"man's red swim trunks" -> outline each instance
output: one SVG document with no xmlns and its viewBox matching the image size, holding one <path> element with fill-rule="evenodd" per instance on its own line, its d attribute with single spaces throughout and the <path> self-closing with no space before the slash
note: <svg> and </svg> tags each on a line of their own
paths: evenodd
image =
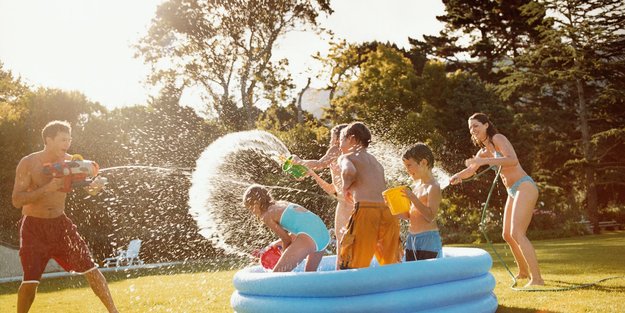
<svg viewBox="0 0 625 313">
<path fill-rule="evenodd" d="M 93 261 L 88 248 L 85 242 L 77 232 L 77 228 L 65 214 L 58 217 L 50 219 L 27 216 L 22 217 L 20 229 L 20 249 L 19 253 L 24 273 L 23 282 L 38 282 L 50 258 L 52 258 L 67 271 L 71 271 L 82 273 L 95 269 L 96 265 Z"/>
</svg>

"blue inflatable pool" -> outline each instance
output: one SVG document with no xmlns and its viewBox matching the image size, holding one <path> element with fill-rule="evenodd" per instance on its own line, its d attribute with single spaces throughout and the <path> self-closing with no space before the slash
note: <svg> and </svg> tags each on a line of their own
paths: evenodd
<svg viewBox="0 0 625 313">
<path fill-rule="evenodd" d="M 374 262 L 370 268 L 338 271 L 334 270 L 335 260 L 334 256 L 324 257 L 318 272 L 302 272 L 301 264 L 294 272 L 282 273 L 269 273 L 259 266 L 246 268 L 236 273 L 233 280 L 236 289 L 231 298 L 231 305 L 237 313 L 321 312 L 495 312 L 498 304 L 494 293 L 495 279 L 489 272 L 492 265 L 492 259 L 486 251 L 475 248 L 443 247 L 444 258 L 383 266 L 379 266 Z"/>
</svg>

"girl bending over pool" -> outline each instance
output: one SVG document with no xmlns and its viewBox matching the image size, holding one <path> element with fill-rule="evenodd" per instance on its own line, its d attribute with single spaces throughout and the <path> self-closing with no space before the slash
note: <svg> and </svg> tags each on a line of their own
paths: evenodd
<svg viewBox="0 0 625 313">
<path fill-rule="evenodd" d="M 329 232 L 321 218 L 298 204 L 274 200 L 267 189 L 259 185 L 251 185 L 245 192 L 243 196 L 243 204 L 281 239 L 283 252 L 273 270 L 275 272 L 286 272 L 291 271 L 303 260 L 307 258 L 305 271 L 316 271 L 324 252 L 330 240 Z"/>
</svg>

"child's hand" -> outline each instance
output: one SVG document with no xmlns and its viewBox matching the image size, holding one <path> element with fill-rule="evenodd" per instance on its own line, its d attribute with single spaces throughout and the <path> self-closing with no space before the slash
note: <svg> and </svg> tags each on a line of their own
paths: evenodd
<svg viewBox="0 0 625 313">
<path fill-rule="evenodd" d="M 402 194 L 413 202 L 418 201 L 415 194 L 413 193 L 411 189 L 407 188 L 405 188 L 401 190 Z"/>
<path fill-rule="evenodd" d="M 449 179 L 449 183 L 453 185 L 454 185 L 458 184 L 462 182 L 462 179 L 461 179 L 459 174 L 455 174 Z"/>
<path fill-rule="evenodd" d="M 276 245 L 276 246 L 280 247 L 281 250 L 284 251 L 287 249 L 291 242 L 286 243 L 281 241 L 280 244 Z"/>
<path fill-rule="evenodd" d="M 292 157 L 291 162 L 294 164 L 301 164 L 301 158 L 299 158 L 296 154 L 295 156 L 294 154 L 290 156 Z"/>
<path fill-rule="evenodd" d="M 261 250 L 262 249 L 256 249 L 251 252 L 251 256 L 255 258 L 260 258 Z"/>
<path fill-rule="evenodd" d="M 54 192 L 63 187 L 64 183 L 63 179 L 61 178 L 52 178 L 50 182 L 45 185 L 43 187 L 46 193 Z"/>
</svg>

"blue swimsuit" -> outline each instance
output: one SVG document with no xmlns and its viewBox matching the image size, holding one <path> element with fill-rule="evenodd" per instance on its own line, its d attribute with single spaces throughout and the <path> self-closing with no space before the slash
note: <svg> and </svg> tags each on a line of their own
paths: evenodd
<svg viewBox="0 0 625 313">
<path fill-rule="evenodd" d="M 522 177 L 516 181 L 513 185 L 508 188 L 507 187 L 507 192 L 510 197 L 514 198 L 521 183 L 528 181 L 529 182 L 535 186 L 538 190 L 538 188 L 536 184 L 532 178 L 528 175 Z M 495 156 L 496 157 L 503 157 L 503 155 L 497 151 L 496 150 L 494 154 Z M 496 166 L 492 166 L 491 168 L 497 171 L 497 167 Z"/>
<path fill-rule="evenodd" d="M 305 234 L 312 238 L 316 245 L 317 252 L 322 251 L 326 248 L 329 243 L 330 239 L 329 233 L 324 223 L 319 216 L 295 204 L 291 203 L 284 210 L 280 219 L 280 225 L 291 234 Z"/>
<path fill-rule="evenodd" d="M 538 190 L 538 188 L 536 184 L 533 180 L 529 175 L 525 175 L 527 176 L 522 177 L 515 182 L 512 186 L 507 189 L 507 191 L 510 196 L 510 197 L 514 198 L 520 185 L 524 182 L 527 181 L 534 185 Z"/>
</svg>

